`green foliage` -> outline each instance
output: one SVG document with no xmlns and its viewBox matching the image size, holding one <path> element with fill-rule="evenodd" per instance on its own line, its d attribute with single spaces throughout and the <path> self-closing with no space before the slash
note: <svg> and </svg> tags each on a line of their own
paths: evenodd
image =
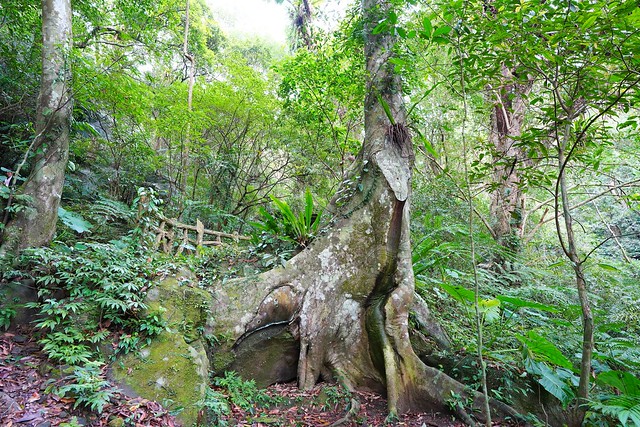
<svg viewBox="0 0 640 427">
<path fill-rule="evenodd" d="M 213 424 L 220 427 L 225 427 L 229 424 L 223 417 L 230 415 L 230 408 L 225 395 L 218 391 L 207 387 L 204 399 L 200 406 L 203 407 L 206 412 L 207 418 Z"/>
<path fill-rule="evenodd" d="M 292 154 L 296 162 L 300 186 L 311 186 L 324 199 L 331 197 L 337 183 L 344 179 L 344 174 L 361 145 L 359 134 L 363 119 L 361 107 L 365 97 L 365 78 L 361 31 L 361 20 L 356 16 L 351 16 L 334 34 L 330 35 L 314 50 L 298 49 L 294 56 L 286 59 L 277 65 L 276 69 L 281 77 L 278 93 L 283 103 L 283 110 L 290 122 L 291 134 L 287 148 Z"/>
<path fill-rule="evenodd" d="M 572 369 L 572 364 L 561 352 L 555 345 L 542 336 L 533 331 L 529 331 L 526 337 L 521 335 L 516 335 L 516 337 L 524 346 L 528 358 L 548 362 L 555 365 L 563 367 L 567 369 Z"/>
<path fill-rule="evenodd" d="M 154 240 L 154 235 L 151 231 L 157 222 L 161 212 L 160 208 L 163 202 L 158 196 L 157 191 L 149 187 L 139 187 L 137 190 L 137 196 L 133 201 L 132 210 L 137 211 L 136 222 L 136 227 L 132 230 L 131 235 L 141 248 L 148 249 L 152 244 Z"/>
<path fill-rule="evenodd" d="M 262 222 L 251 222 L 253 226 L 265 234 L 262 238 L 263 242 L 267 239 L 272 238 L 295 244 L 300 249 L 305 248 L 316 237 L 320 224 L 322 211 L 314 212 L 314 203 L 311 193 L 308 188 L 305 192 L 304 209 L 296 215 L 287 202 L 283 201 L 272 195 L 270 195 L 278 214 L 274 215 L 262 207 L 260 213 L 262 218 Z"/>
<path fill-rule="evenodd" d="M 135 213 L 133 209 L 124 203 L 103 197 L 100 197 L 91 204 L 90 209 L 90 214 L 92 218 L 97 224 L 102 225 L 113 222 L 118 222 L 130 223 L 135 217 Z"/>
<path fill-rule="evenodd" d="M 263 390 L 257 388 L 255 381 L 251 380 L 247 381 L 243 380 L 239 375 L 234 372 L 225 372 L 225 377 L 217 377 L 214 381 L 215 385 L 225 389 L 230 402 L 244 410 L 254 415 L 256 407 L 268 407 L 277 403 L 278 400 L 270 396 Z"/>
<path fill-rule="evenodd" d="M 72 418 L 71 416 L 70 422 L 64 422 L 60 424 L 60 427 L 82 427 L 82 424 L 79 423 L 77 418 L 78 417 L 74 416 Z"/>
<path fill-rule="evenodd" d="M 321 392 L 319 396 L 319 399 L 324 402 L 323 406 L 327 409 L 336 409 L 340 407 L 348 409 L 351 403 L 352 395 L 346 388 L 341 385 L 334 386 L 327 386 L 323 387 Z"/>
<path fill-rule="evenodd" d="M 590 402 L 589 406 L 591 410 L 595 411 L 607 416 L 616 417 L 621 426 L 631 426 L 640 427 L 640 395 L 607 395 L 605 396 L 600 396 L 600 400 Z"/>
<path fill-rule="evenodd" d="M 16 314 L 16 308 L 10 305 L 5 305 L 3 304 L 0 308 L 0 329 L 7 330 L 9 327 L 13 318 L 14 318 Z M 0 296 L 2 296 L 1 292 Z"/>
<path fill-rule="evenodd" d="M 118 248 L 110 244 L 78 243 L 72 247 L 60 244 L 52 248 L 42 248 L 25 251 L 21 261 L 21 268 L 33 275 L 39 287 L 39 301 L 30 305 L 38 310 L 41 316 L 35 325 L 44 333 L 40 341 L 44 351 L 51 359 L 67 364 L 86 363 L 96 355 L 96 346 L 105 342 L 108 337 L 116 342 L 115 351 L 130 351 L 138 341 L 143 343 L 163 329 L 163 322 L 158 313 L 145 314 L 144 296 L 150 285 L 149 265 L 136 254 Z"/>
<path fill-rule="evenodd" d="M 500 317 L 500 299 L 486 298 L 488 299 L 479 299 L 478 304 L 478 309 L 480 313 L 482 322 L 492 322 L 496 320 Z M 474 292 L 461 286 L 453 286 L 446 283 L 440 283 L 440 287 L 448 293 L 453 298 L 469 307 L 473 306 L 475 302 L 475 296 Z"/>
<path fill-rule="evenodd" d="M 576 398 L 575 389 L 578 385 L 579 379 L 572 371 L 564 368 L 553 368 L 543 362 L 539 362 L 532 359 L 525 359 L 525 367 L 528 373 L 534 375 L 540 385 L 548 392 L 559 400 L 565 408 L 568 404 Z"/>
<path fill-rule="evenodd" d="M 625 426 L 632 425 L 636 427 L 640 427 L 640 379 L 624 371 L 606 371 L 598 374 L 596 378 L 596 383 L 603 387 L 613 388 L 616 393 L 601 393 L 594 399 L 589 402 L 589 409 L 606 416 L 617 418 L 621 426 Z"/>
<path fill-rule="evenodd" d="M 93 227 L 92 224 L 87 221 L 80 215 L 76 213 L 67 210 L 59 206 L 58 211 L 58 216 L 61 221 L 68 227 L 80 234 L 89 233 Z"/>
<path fill-rule="evenodd" d="M 105 371 L 106 367 L 102 363 L 93 361 L 94 362 L 88 362 L 82 366 L 74 366 L 71 374 L 61 380 L 66 384 L 56 387 L 52 387 L 51 391 L 63 398 L 75 398 L 74 408 L 81 407 L 85 407 L 101 414 L 105 406 L 109 404 L 111 397 L 118 391 L 107 381 Z"/>
<path fill-rule="evenodd" d="M 596 383 L 603 386 L 608 386 L 617 389 L 621 394 L 640 396 L 640 379 L 629 373 L 624 371 L 606 371 L 598 374 L 596 379 Z"/>
</svg>

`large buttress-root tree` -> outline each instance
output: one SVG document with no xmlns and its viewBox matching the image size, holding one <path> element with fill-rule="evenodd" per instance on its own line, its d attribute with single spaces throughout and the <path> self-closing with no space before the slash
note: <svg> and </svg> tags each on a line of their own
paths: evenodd
<svg viewBox="0 0 640 427">
<path fill-rule="evenodd" d="M 422 363 L 411 347 L 408 328 L 408 312 L 414 293 L 409 234 L 409 196 L 413 153 L 410 138 L 404 125 L 405 115 L 402 105 L 400 80 L 389 63 L 394 40 L 390 34 L 373 34 L 371 27 L 387 14 L 390 7 L 387 1 L 363 0 L 363 11 L 366 24 L 366 53 L 368 76 L 368 94 L 365 101 L 365 142 L 349 177 L 329 206 L 334 218 L 328 231 L 286 265 L 253 278 L 227 282 L 215 291 L 212 315 L 216 333 L 225 334 L 227 346 L 218 346 L 210 356 L 215 370 L 234 369 L 265 384 L 297 378 L 301 388 L 310 388 L 322 379 L 337 379 L 349 388 L 367 388 L 387 394 L 390 414 L 423 409 L 447 410 L 453 392 L 472 402 L 476 410 L 482 407 L 482 395 L 466 390 L 463 384 Z M 492 405 L 503 415 L 513 411 L 497 402 Z M 471 420 L 462 408 L 459 413 L 467 422 Z"/>
</svg>

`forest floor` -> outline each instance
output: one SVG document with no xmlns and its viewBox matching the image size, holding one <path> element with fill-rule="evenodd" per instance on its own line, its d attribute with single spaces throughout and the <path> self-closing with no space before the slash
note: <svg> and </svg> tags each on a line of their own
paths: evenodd
<svg viewBox="0 0 640 427">
<path fill-rule="evenodd" d="M 173 415 L 158 403 L 116 392 L 100 414 L 74 407 L 76 400 L 72 398 L 62 398 L 50 392 L 51 388 L 60 385 L 63 380 L 58 370 L 42 369 L 51 365 L 29 332 L 0 333 L 0 426 L 5 427 L 43 427 L 112 426 L 153 427 L 178 425 Z M 231 404 L 231 413 L 221 422 L 209 423 L 211 427 L 220 425 L 261 427 L 278 426 L 330 426 L 359 427 L 384 425 L 386 416 L 386 400 L 376 393 L 358 392 L 347 396 L 335 392 L 335 386 L 328 391 L 322 384 L 309 391 L 301 391 L 292 384 L 278 384 L 268 388 L 266 393 L 283 403 L 267 408 L 254 408 L 251 413 Z M 445 427 L 462 426 L 449 415 L 436 413 L 416 413 L 401 416 L 399 420 L 388 425 L 415 427 L 430 426 Z M 347 418 L 348 409 L 354 402 L 359 409 Z M 224 394 L 225 390 L 217 389 Z"/>
</svg>

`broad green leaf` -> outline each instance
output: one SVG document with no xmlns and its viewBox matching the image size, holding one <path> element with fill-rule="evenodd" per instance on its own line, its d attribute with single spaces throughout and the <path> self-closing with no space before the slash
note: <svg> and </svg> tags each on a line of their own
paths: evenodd
<svg viewBox="0 0 640 427">
<path fill-rule="evenodd" d="M 555 397 L 565 406 L 575 398 L 575 394 L 571 386 L 567 381 L 572 379 L 573 376 L 571 372 L 564 370 L 553 370 L 545 362 L 538 362 L 528 357 L 525 361 L 525 367 L 528 372 L 538 377 L 537 380 L 544 389 Z"/>
<path fill-rule="evenodd" d="M 531 308 L 543 311 L 552 312 L 558 312 L 557 308 L 552 306 L 539 303 L 532 301 L 524 300 L 519 298 L 499 295 L 495 298 L 503 303 L 509 304 L 518 308 Z"/>
<path fill-rule="evenodd" d="M 553 343 L 548 340 L 534 331 L 529 331 L 526 337 L 521 335 L 516 334 L 516 338 L 525 345 L 529 355 L 532 359 L 544 361 L 569 369 L 572 369 L 572 364 Z"/>
<path fill-rule="evenodd" d="M 388 13 L 387 20 L 388 21 L 390 25 L 395 25 L 398 21 L 398 17 L 396 13 L 392 10 L 391 9 Z"/>
<path fill-rule="evenodd" d="M 435 158 L 437 158 L 437 153 L 430 142 L 425 138 L 423 138 L 423 145 L 426 151 L 430 154 Z"/>
<path fill-rule="evenodd" d="M 609 371 L 600 373 L 596 378 L 596 382 L 600 385 L 603 385 L 613 387 L 617 389 L 623 394 L 640 396 L 640 380 L 629 372 L 619 371 Z"/>
<path fill-rule="evenodd" d="M 307 229 L 308 231 L 311 227 L 311 224 L 313 212 L 313 198 L 309 189 L 307 188 L 305 192 L 305 212 L 304 217 L 305 221 L 304 222 Z"/>
<path fill-rule="evenodd" d="M 59 219 L 67 226 L 78 233 L 82 233 L 89 232 L 93 226 L 87 221 L 79 214 L 69 211 L 68 211 L 61 207 L 58 207 L 58 213 Z"/>
<path fill-rule="evenodd" d="M 395 125 L 395 121 L 389 106 L 387 102 L 378 94 L 377 97 L 387 116 L 392 125 Z"/>
<path fill-rule="evenodd" d="M 372 34 L 376 35 L 388 31 L 389 27 L 389 23 L 385 20 L 383 20 L 372 30 Z"/>
<path fill-rule="evenodd" d="M 486 322 L 490 323 L 499 319 L 500 317 L 500 301 L 496 299 L 481 299 L 479 302 L 479 310 L 484 316 Z"/>
<path fill-rule="evenodd" d="M 72 123 L 72 129 L 76 132 L 82 132 L 88 134 L 88 136 L 100 137 L 100 135 L 98 131 L 89 123 L 84 121 L 75 121 L 75 119 Z"/>
<path fill-rule="evenodd" d="M 434 30 L 433 35 L 434 38 L 440 36 L 448 34 L 450 31 L 451 33 L 452 28 L 448 26 L 442 26 L 444 27 L 439 27 Z"/>
<path fill-rule="evenodd" d="M 395 65 L 399 65 L 403 66 L 407 65 L 407 61 L 397 57 L 394 57 L 387 60 L 391 63 Z"/>
<path fill-rule="evenodd" d="M 617 268 L 611 265 L 604 263 L 598 263 L 597 265 L 604 270 L 616 272 L 620 272 L 621 271 Z"/>
<path fill-rule="evenodd" d="M 581 27 L 582 30 L 584 31 L 590 28 L 600 16 L 600 12 L 593 14 L 586 19 L 583 23 Z"/>
<path fill-rule="evenodd" d="M 425 17 L 423 20 L 423 25 L 424 33 L 428 39 L 429 38 L 430 38 L 433 31 L 433 28 L 430 20 L 429 17 Z"/>
<path fill-rule="evenodd" d="M 467 289 L 461 286 L 449 285 L 445 283 L 441 283 L 440 285 L 442 288 L 444 290 L 455 299 L 460 302 L 465 303 L 473 303 L 475 299 L 475 295 L 473 291 Z"/>
</svg>

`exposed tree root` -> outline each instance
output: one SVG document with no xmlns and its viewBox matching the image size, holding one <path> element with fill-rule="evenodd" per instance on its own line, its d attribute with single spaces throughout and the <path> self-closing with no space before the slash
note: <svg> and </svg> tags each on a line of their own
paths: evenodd
<svg viewBox="0 0 640 427">
<path fill-rule="evenodd" d="M 461 420 L 473 425 L 472 414 L 482 421 L 482 395 L 468 390 L 464 385 L 441 372 L 422 363 L 414 352 L 409 339 L 408 312 L 414 301 L 414 283 L 409 236 L 409 213 L 413 151 L 405 125 L 400 82 L 388 60 L 394 48 L 391 34 L 373 34 L 372 28 L 368 28 L 365 52 L 370 76 L 365 104 L 365 143 L 350 176 L 344 183 L 327 210 L 333 216 L 329 229 L 308 248 L 290 260 L 285 267 L 270 271 L 255 278 L 229 282 L 216 289 L 214 295 L 217 304 L 213 307 L 214 333 L 226 335 L 228 344 L 215 348 L 211 358 L 217 371 L 230 367 L 258 379 L 262 385 L 282 380 L 292 372 L 282 367 L 281 360 L 292 357 L 292 352 L 297 351 L 297 376 L 299 387 L 310 390 L 320 379 L 337 379 L 349 389 L 364 388 L 386 394 L 390 417 L 400 413 L 425 410 L 455 411 Z M 386 1 L 363 0 L 366 26 L 380 21 L 392 4 Z M 416 310 L 436 341 L 446 347 L 449 339 L 431 318 L 425 305 Z M 497 416 L 517 416 L 516 411 L 494 400 L 491 405 Z M 293 345 L 269 345 L 274 340 L 285 338 Z"/>
</svg>

